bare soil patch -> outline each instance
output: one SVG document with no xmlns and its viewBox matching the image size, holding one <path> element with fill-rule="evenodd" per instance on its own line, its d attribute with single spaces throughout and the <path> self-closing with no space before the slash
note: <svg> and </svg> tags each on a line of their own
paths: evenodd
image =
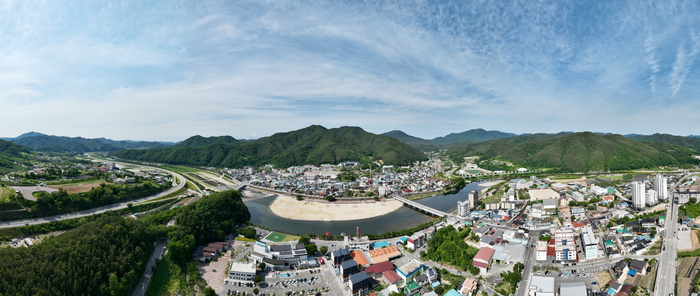
<svg viewBox="0 0 700 296">
<path fill-rule="evenodd" d="M 86 192 L 90 191 L 93 188 L 99 187 L 102 183 L 106 183 L 104 182 L 98 182 L 94 183 L 75 185 L 65 185 L 49 186 L 49 188 L 56 189 L 64 188 L 63 189 L 69 194 L 79 193 Z"/>
<path fill-rule="evenodd" d="M 605 287 L 605 286 L 612 278 L 612 277 L 609 272 L 609 271 L 605 270 L 607 271 L 603 271 L 596 273 L 595 277 L 598 284 L 601 288 Z"/>
</svg>

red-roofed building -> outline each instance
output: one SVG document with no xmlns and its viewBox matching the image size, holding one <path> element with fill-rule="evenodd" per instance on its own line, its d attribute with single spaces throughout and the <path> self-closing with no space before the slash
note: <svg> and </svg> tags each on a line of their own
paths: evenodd
<svg viewBox="0 0 700 296">
<path fill-rule="evenodd" d="M 376 279 L 379 279 L 385 271 L 392 270 L 394 269 L 394 264 L 390 261 L 383 261 L 385 262 L 378 263 L 366 268 L 364 270 L 367 274 L 367 275 Z"/>
<path fill-rule="evenodd" d="M 358 265 L 365 267 L 369 267 L 370 266 L 370 262 L 362 251 L 358 250 L 351 252 L 351 255 Z"/>
<path fill-rule="evenodd" d="M 385 282 L 390 285 L 393 284 L 397 284 L 395 285 L 399 286 L 402 284 L 402 280 L 400 276 L 393 270 L 389 270 L 382 273 L 382 277 Z"/>
<path fill-rule="evenodd" d="M 579 228 L 587 225 L 586 223 L 574 222 L 573 221 L 572 226 L 575 228 Z"/>
<path fill-rule="evenodd" d="M 493 256 L 495 252 L 495 250 L 489 247 L 482 247 L 482 249 L 481 247 L 475 256 L 474 256 L 472 264 L 473 265 L 477 267 L 482 271 L 480 272 L 486 273 L 488 270 L 488 266 L 491 262 Z"/>
</svg>

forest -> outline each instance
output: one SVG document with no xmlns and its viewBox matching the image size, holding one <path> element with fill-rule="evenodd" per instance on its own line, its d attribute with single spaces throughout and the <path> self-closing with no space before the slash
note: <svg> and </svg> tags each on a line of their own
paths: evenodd
<svg viewBox="0 0 700 296">
<path fill-rule="evenodd" d="M 435 234 L 428 242 L 428 249 L 426 254 L 421 254 L 421 257 L 425 256 L 429 259 L 438 262 L 443 262 L 470 272 L 475 275 L 479 273 L 479 269 L 471 264 L 473 258 L 479 250 L 466 244 L 464 239 L 469 236 L 471 232 L 469 228 L 465 228 L 459 232 L 453 227 L 449 226 L 437 230 Z"/>
<path fill-rule="evenodd" d="M 154 247 L 153 243 L 157 239 L 153 232 L 148 231 L 147 225 L 135 220 L 121 217 L 108 217 L 91 222 L 59 236 L 47 239 L 38 245 L 27 248 L 3 248 L 0 252 L 0 295 L 128 295 L 141 277 L 146 262 Z"/>
</svg>

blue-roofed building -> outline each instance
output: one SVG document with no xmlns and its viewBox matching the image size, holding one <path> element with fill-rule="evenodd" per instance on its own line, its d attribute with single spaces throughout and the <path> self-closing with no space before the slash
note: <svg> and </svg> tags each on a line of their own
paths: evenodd
<svg viewBox="0 0 700 296">
<path fill-rule="evenodd" d="M 629 277 L 634 277 L 636 275 L 637 271 L 635 270 L 630 270 L 628 274 L 631 276 Z"/>
<path fill-rule="evenodd" d="M 453 289 L 451 289 L 444 294 L 444 296 L 463 296 L 460 293 Z"/>
<path fill-rule="evenodd" d="M 607 292 L 608 295 L 612 295 L 617 292 L 616 291 L 616 290 L 612 288 L 610 288 Z"/>
<path fill-rule="evenodd" d="M 384 241 L 379 241 L 381 242 L 376 242 L 372 244 L 373 249 L 379 249 L 383 247 L 388 247 L 390 244 L 388 242 Z"/>
</svg>

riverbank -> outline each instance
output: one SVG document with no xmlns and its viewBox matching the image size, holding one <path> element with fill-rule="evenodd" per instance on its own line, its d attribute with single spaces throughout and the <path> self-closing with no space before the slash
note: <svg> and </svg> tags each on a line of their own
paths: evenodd
<svg viewBox="0 0 700 296">
<path fill-rule="evenodd" d="M 311 221 L 344 221 L 365 219 L 385 215 L 397 210 L 403 206 L 403 203 L 393 200 L 382 202 L 346 203 L 325 203 L 306 200 L 299 201 L 291 196 L 280 194 L 269 207 L 270 211 L 276 215 L 287 219 Z"/>
</svg>

